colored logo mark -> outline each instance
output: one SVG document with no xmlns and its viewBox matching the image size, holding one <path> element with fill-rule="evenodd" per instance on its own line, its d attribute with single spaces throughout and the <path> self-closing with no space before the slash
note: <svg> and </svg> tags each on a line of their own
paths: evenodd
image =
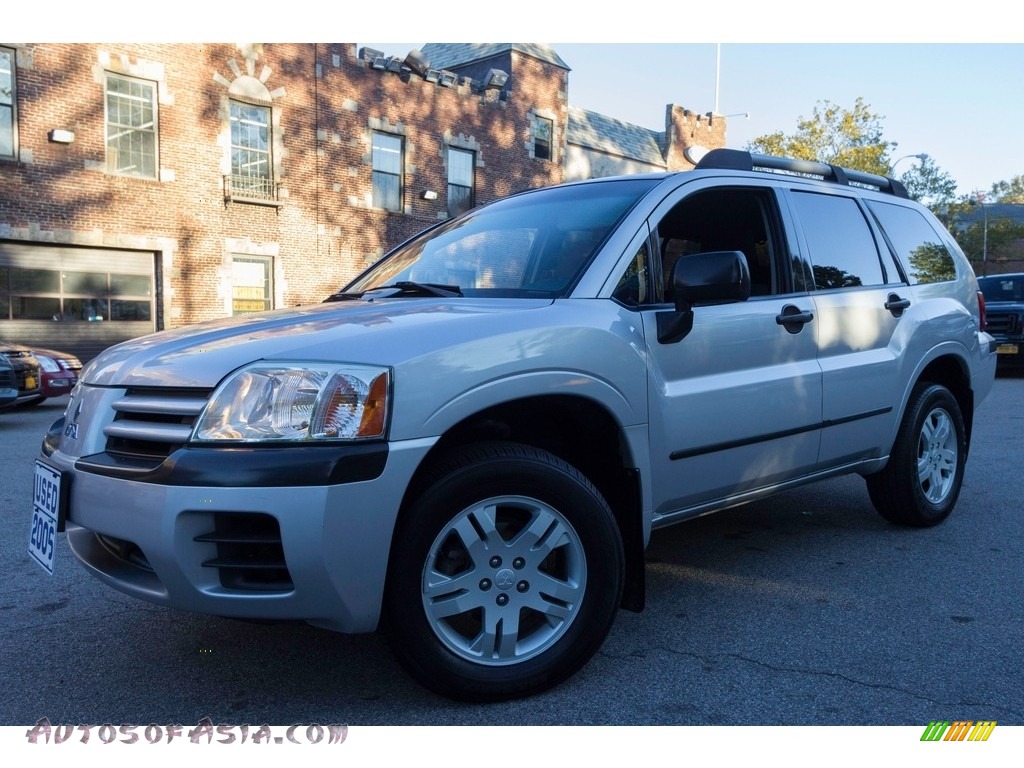
<svg viewBox="0 0 1024 768">
<path fill-rule="evenodd" d="M 925 741 L 987 741 L 998 722 L 995 721 L 980 721 L 976 722 L 970 721 L 932 721 L 926 728 L 920 740 Z"/>
</svg>

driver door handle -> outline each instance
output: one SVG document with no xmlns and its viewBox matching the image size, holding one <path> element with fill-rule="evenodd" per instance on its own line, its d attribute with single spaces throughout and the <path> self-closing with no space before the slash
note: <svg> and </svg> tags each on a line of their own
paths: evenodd
<svg viewBox="0 0 1024 768">
<path fill-rule="evenodd" d="M 788 304 L 783 307 L 781 312 L 776 318 L 777 324 L 782 325 L 791 334 L 799 333 L 803 326 L 812 321 L 814 317 L 813 312 L 804 310 L 792 304 Z"/>
</svg>

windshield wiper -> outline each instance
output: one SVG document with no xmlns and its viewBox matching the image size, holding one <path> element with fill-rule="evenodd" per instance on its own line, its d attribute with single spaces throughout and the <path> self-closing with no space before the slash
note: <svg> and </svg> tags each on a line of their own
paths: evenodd
<svg viewBox="0 0 1024 768">
<path fill-rule="evenodd" d="M 331 295 L 330 295 L 324 299 L 322 303 L 350 300 L 357 300 L 363 296 L 363 292 L 359 291 L 355 292 L 348 292 L 340 291 Z"/>
<path fill-rule="evenodd" d="M 391 286 L 385 287 L 397 287 L 404 293 L 418 293 L 441 297 L 462 297 L 463 295 L 460 286 L 434 283 L 421 283 L 409 281 L 400 281 Z"/>
<path fill-rule="evenodd" d="M 388 298 L 403 295 L 413 295 L 443 297 L 443 298 L 460 297 L 464 295 L 459 286 L 433 283 L 421 283 L 410 281 L 400 281 L 390 285 L 379 286 L 361 291 L 340 291 L 327 297 L 324 302 L 355 300 L 368 297 L 368 301 L 374 298 Z"/>
</svg>

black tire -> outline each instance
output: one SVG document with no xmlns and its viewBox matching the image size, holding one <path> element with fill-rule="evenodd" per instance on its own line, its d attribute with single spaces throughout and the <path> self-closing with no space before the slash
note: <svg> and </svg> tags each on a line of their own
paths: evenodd
<svg viewBox="0 0 1024 768">
<path fill-rule="evenodd" d="M 495 701 L 531 695 L 556 685 L 579 670 L 599 648 L 613 623 L 621 598 L 624 578 L 623 545 L 611 509 L 596 488 L 574 467 L 544 451 L 512 443 L 486 443 L 455 452 L 434 469 L 432 484 L 401 517 L 392 547 L 385 603 L 385 624 L 398 660 L 421 684 L 439 694 L 463 701 Z M 486 628 L 494 633 L 488 643 Z"/>
<path fill-rule="evenodd" d="M 942 385 L 921 381 L 912 393 L 886 467 L 880 472 L 866 477 L 869 494 L 874 507 L 885 519 L 895 524 L 919 527 L 933 526 L 945 520 L 953 510 L 961 488 L 967 452 L 966 432 L 960 407 L 952 393 Z"/>
</svg>

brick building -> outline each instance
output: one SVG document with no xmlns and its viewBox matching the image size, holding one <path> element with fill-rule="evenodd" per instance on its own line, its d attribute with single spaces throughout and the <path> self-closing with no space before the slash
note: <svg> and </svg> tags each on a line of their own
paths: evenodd
<svg viewBox="0 0 1024 768">
<path fill-rule="evenodd" d="M 109 344 L 148 332 L 245 312 L 318 302 L 406 237 L 461 210 L 523 189 L 611 173 L 690 168 L 695 149 L 725 145 L 725 119 L 667 106 L 665 131 L 652 131 L 569 106 L 569 66 L 548 46 L 521 44 L 428 44 L 417 54 L 390 56 L 350 44 L 0 44 L 0 338 L 67 349 L 87 359 Z"/>
</svg>

